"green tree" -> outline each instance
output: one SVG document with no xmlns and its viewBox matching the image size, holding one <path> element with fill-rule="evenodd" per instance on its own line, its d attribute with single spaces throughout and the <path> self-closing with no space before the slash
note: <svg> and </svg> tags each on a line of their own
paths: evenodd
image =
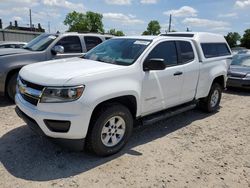
<svg viewBox="0 0 250 188">
<path fill-rule="evenodd" d="M 246 48 L 250 49 L 250 29 L 246 29 L 248 30 L 245 30 L 245 32 L 241 40 L 241 45 L 242 47 L 246 47 Z"/>
<path fill-rule="evenodd" d="M 116 30 L 116 36 L 125 36 L 125 33 L 124 35 L 123 31 L 118 30 L 117 32 Z"/>
<path fill-rule="evenodd" d="M 161 26 L 160 25 L 158 21 L 157 20 L 154 20 L 150 21 L 147 27 L 147 30 L 142 33 L 142 35 L 159 35 L 160 33 Z"/>
<path fill-rule="evenodd" d="M 87 21 L 88 23 L 88 27 L 90 32 L 97 32 L 102 33 L 104 32 L 102 20 L 103 17 L 102 14 L 97 13 L 89 11 L 86 14 Z"/>
<path fill-rule="evenodd" d="M 237 42 L 240 41 L 241 37 L 239 33 L 235 32 L 229 32 L 225 38 L 226 39 L 228 43 L 231 48 L 237 46 Z"/>
<path fill-rule="evenodd" d="M 67 14 L 65 20 L 64 19 L 64 24 L 69 27 L 68 31 L 73 32 L 97 32 L 102 33 L 104 32 L 102 20 L 102 15 L 97 13 L 91 12 L 90 11 L 85 14 L 74 11 L 72 12 Z"/>
<path fill-rule="evenodd" d="M 126 35 L 122 32 L 124 31 L 118 31 L 120 30 L 116 31 L 115 29 L 109 29 L 111 30 L 107 31 L 107 33 L 115 36 L 123 36 Z"/>
</svg>

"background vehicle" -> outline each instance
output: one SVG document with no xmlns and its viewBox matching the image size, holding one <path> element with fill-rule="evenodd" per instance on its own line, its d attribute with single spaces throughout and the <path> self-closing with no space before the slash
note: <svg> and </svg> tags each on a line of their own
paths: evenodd
<svg viewBox="0 0 250 188">
<path fill-rule="evenodd" d="M 21 69 L 18 80 L 18 91 L 16 96 L 17 112 L 33 129 L 42 134 L 50 137 L 70 141 L 72 148 L 75 141 L 82 149 L 85 139 L 87 147 L 97 154 L 104 156 L 116 153 L 124 146 L 130 137 L 135 119 L 140 120 L 145 124 L 151 123 L 196 107 L 197 101 L 202 109 L 207 112 L 212 112 L 218 109 L 222 91 L 226 87 L 227 71 L 231 62 L 231 52 L 223 36 L 209 33 L 176 33 L 172 36 L 153 36 L 123 37 L 109 40 L 99 45 L 80 58 L 75 58 L 45 62 L 29 65 Z"/>
<path fill-rule="evenodd" d="M 228 76 L 227 87 L 233 87 L 250 89 L 250 54 L 239 54 L 234 56 L 228 72 Z"/>
<path fill-rule="evenodd" d="M 242 54 L 247 53 L 250 51 L 246 48 L 244 47 L 234 47 L 232 48 L 231 49 L 233 55 L 244 53 Z"/>
<path fill-rule="evenodd" d="M 16 81 L 19 70 L 25 65 L 38 62 L 55 59 L 60 59 L 65 58 L 82 56 L 85 53 L 102 42 L 111 37 L 110 35 L 88 34 L 68 33 L 62 34 L 43 34 L 37 37 L 31 41 L 22 49 L 2 49 L 0 52 L 0 95 L 7 95 L 10 99 L 14 99 L 16 85 Z"/>
<path fill-rule="evenodd" d="M 23 46 L 24 46 L 28 43 L 24 42 L 20 42 L 8 41 L 0 41 L 0 49 L 5 48 L 23 48 Z"/>
</svg>

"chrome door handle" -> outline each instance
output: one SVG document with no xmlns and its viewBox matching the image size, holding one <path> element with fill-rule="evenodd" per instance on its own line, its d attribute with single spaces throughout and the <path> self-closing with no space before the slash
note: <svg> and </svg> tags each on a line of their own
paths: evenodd
<svg viewBox="0 0 250 188">
<path fill-rule="evenodd" d="M 179 71 L 178 71 L 174 73 L 174 76 L 178 76 L 183 74 L 183 72 Z"/>
</svg>

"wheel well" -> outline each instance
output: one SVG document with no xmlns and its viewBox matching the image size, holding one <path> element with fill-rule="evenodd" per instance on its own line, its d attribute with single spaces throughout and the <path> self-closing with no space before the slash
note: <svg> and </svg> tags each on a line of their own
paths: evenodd
<svg viewBox="0 0 250 188">
<path fill-rule="evenodd" d="M 221 85 L 222 88 L 225 88 L 224 76 L 222 75 L 220 76 L 219 76 L 214 79 L 213 83 L 217 83 Z"/>
<path fill-rule="evenodd" d="M 117 103 L 121 104 L 127 107 L 130 111 L 134 119 L 136 117 L 137 107 L 136 99 L 135 97 L 131 95 L 126 95 L 128 96 L 123 96 L 110 99 L 102 102 L 96 106 L 92 114 L 92 117 L 91 118 L 101 110 L 101 109 L 104 105 L 108 105 L 112 104 Z"/>
<path fill-rule="evenodd" d="M 5 82 L 5 95 L 7 91 L 7 87 L 9 80 L 12 76 L 20 71 L 20 68 L 16 68 L 18 69 L 14 69 L 8 72 Z"/>
<path fill-rule="evenodd" d="M 106 106 L 114 104 L 121 104 L 127 107 L 130 111 L 134 119 L 136 118 L 137 106 L 136 99 L 135 97 L 131 95 L 126 95 L 128 96 L 123 96 L 110 99 L 102 102 L 96 106 L 92 113 L 88 130 L 87 134 L 87 138 L 88 137 L 92 129 L 91 125 L 96 119 L 96 118 L 100 112 L 101 113 L 103 106 Z"/>
</svg>

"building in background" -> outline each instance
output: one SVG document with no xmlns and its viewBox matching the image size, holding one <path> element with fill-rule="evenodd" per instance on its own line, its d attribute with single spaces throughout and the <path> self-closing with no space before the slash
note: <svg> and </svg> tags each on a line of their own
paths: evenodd
<svg viewBox="0 0 250 188">
<path fill-rule="evenodd" d="M 28 42 L 39 35 L 45 32 L 45 29 L 42 28 L 40 23 L 39 22 L 38 27 L 34 27 L 34 25 L 31 27 L 27 27 L 19 26 L 17 21 L 14 21 L 14 26 L 11 21 L 9 25 L 9 26 L 3 29 L 3 26 L 1 18 L 0 21 L 0 41 L 13 41 Z"/>
</svg>

